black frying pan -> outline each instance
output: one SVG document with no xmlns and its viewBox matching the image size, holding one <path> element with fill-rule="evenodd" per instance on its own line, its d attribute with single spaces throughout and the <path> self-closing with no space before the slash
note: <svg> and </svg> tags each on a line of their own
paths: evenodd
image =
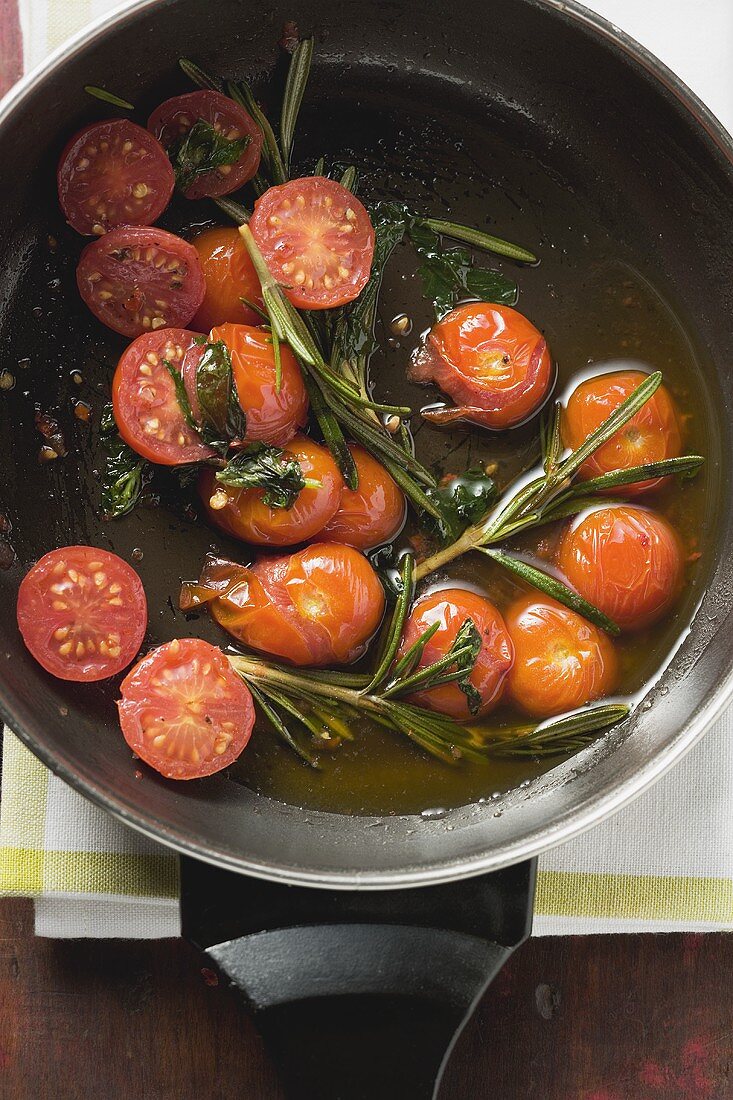
<svg viewBox="0 0 733 1100">
<path fill-rule="evenodd" d="M 598 19 L 571 5 L 525 0 L 413 4 L 302 0 L 274 10 L 227 0 L 168 0 L 143 4 L 86 36 L 12 98 L 0 120 L 2 163 L 0 329 L 2 364 L 18 377 L 15 388 L 0 399 L 0 486 L 15 559 L 0 583 L 0 699 L 4 717 L 42 759 L 90 798 L 147 834 L 214 863 L 298 887 L 285 888 L 186 864 L 184 910 L 187 930 L 243 988 L 279 1051 L 289 1045 L 297 1096 L 428 1096 L 448 1038 L 526 927 L 533 879 L 530 865 L 449 887 L 437 884 L 507 866 L 577 833 L 638 793 L 692 743 L 728 698 L 733 634 L 730 547 L 733 513 L 716 473 L 730 469 L 731 349 L 733 345 L 733 175 L 730 139 L 672 75 Z M 589 290 L 593 265 L 612 254 L 662 289 L 694 341 L 697 366 L 690 381 L 709 429 L 704 554 L 690 601 L 703 605 L 647 707 L 622 730 L 520 793 L 439 819 L 310 813 L 256 795 L 243 783 L 219 776 L 183 788 L 148 774 L 138 779 L 113 715 L 114 685 L 80 688 L 50 680 L 28 656 L 16 631 L 14 605 L 19 579 L 29 563 L 54 546 L 80 541 L 110 547 L 129 559 L 134 547 L 145 547 L 140 569 L 153 610 L 148 641 L 154 644 L 185 632 L 221 640 L 207 620 L 184 623 L 172 604 L 181 576 L 194 576 L 212 537 L 172 504 L 105 526 L 89 505 L 99 495 L 93 453 L 69 404 L 77 396 L 102 399 L 123 341 L 98 326 L 78 301 L 72 279 L 80 242 L 62 223 L 54 193 L 54 162 L 68 134 L 101 112 L 82 92 L 83 84 L 107 85 L 145 110 L 186 86 L 174 63 L 183 54 L 226 76 L 248 75 L 267 92 L 283 18 L 294 18 L 319 44 L 296 154 L 307 167 L 323 152 L 360 165 L 367 200 L 387 191 L 482 224 L 488 208 L 500 233 L 540 249 L 543 265 L 522 275 L 522 309 L 545 325 L 558 358 L 576 356 L 578 329 L 598 333 Z M 35 401 L 58 412 L 73 453 L 51 467 L 38 465 Z M 390 390 L 402 361 L 396 356 L 380 365 L 382 392 Z M 182 229 L 191 212 L 178 206 L 166 224 Z M 358 1035 L 370 1042 L 360 1059 L 352 1048 Z M 216 905 L 223 891 L 231 903 L 225 914 Z M 357 886 L 381 893 L 336 893 Z"/>
</svg>

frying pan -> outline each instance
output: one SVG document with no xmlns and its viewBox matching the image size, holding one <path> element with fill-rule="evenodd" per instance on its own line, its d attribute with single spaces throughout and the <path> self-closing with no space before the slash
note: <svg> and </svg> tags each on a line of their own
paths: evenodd
<svg viewBox="0 0 733 1100">
<path fill-rule="evenodd" d="M 0 711 L 24 742 L 62 778 L 129 825 L 199 860 L 184 865 L 184 922 L 188 932 L 245 992 L 290 1074 L 295 1096 L 431 1096 L 449 1038 L 528 925 L 534 856 L 612 814 L 656 779 L 698 739 L 730 697 L 733 642 L 732 506 L 722 473 L 731 469 L 733 306 L 733 146 L 727 134 L 688 89 L 643 49 L 579 5 L 548 0 L 430 0 L 408 5 L 382 0 L 291 0 L 285 8 L 227 0 L 144 0 L 94 25 L 13 90 L 0 112 L 0 255 L 0 348 L 17 385 L 0 400 L 1 511 L 16 560 L 0 577 Z M 559 334 L 582 315 L 587 251 L 612 249 L 663 290 L 694 339 L 699 369 L 690 381 L 707 424 L 707 499 L 693 620 L 667 668 L 623 727 L 519 791 L 439 815 L 352 815 L 307 811 L 269 799 L 221 775 L 186 786 L 136 773 L 113 717 L 114 685 L 79 688 L 49 679 L 26 652 L 16 631 L 14 607 L 19 580 L 29 563 L 54 546 L 78 542 L 110 547 L 128 559 L 134 547 L 145 547 L 139 567 L 151 604 L 150 644 L 187 632 L 221 641 L 208 622 L 182 623 L 169 601 L 183 575 L 193 576 L 211 537 L 173 509 L 143 509 L 117 524 L 100 524 L 90 504 L 98 492 L 93 455 L 69 409 L 74 396 L 104 396 L 123 342 L 90 319 L 72 289 L 78 242 L 63 226 L 54 194 L 54 166 L 66 135 L 101 113 L 83 92 L 84 84 L 106 85 L 144 110 L 185 87 L 175 62 L 182 54 L 223 75 L 248 78 L 267 90 L 285 17 L 319 43 L 297 155 L 312 161 L 322 152 L 359 162 L 369 192 L 389 171 L 392 191 L 459 208 L 463 221 L 489 208 L 501 232 L 540 248 L 542 266 L 522 276 L 523 304 Z M 56 410 L 72 452 L 52 467 L 39 466 L 33 403 Z M 84 393 L 74 389 L 73 370 L 83 377 Z"/>
</svg>

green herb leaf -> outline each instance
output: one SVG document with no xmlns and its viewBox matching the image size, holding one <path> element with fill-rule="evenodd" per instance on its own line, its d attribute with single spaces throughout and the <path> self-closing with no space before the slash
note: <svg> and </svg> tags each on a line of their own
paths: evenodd
<svg viewBox="0 0 733 1100">
<path fill-rule="evenodd" d="M 462 475 L 454 477 L 435 488 L 428 487 L 425 491 L 427 497 L 438 507 L 441 518 L 438 522 L 432 517 L 422 516 L 421 521 L 428 530 L 436 534 L 444 541 L 452 541 L 458 538 L 466 528 L 479 522 L 487 513 L 497 498 L 498 492 L 495 482 L 481 468 L 468 470 Z"/>
<path fill-rule="evenodd" d="M 599 733 L 624 720 L 630 713 L 629 706 L 622 704 L 605 704 L 583 710 L 563 718 L 536 726 L 527 726 L 505 731 L 495 739 L 487 742 L 487 749 L 491 755 L 504 758 L 519 757 L 544 757 L 577 752 L 594 741 Z"/>
<path fill-rule="evenodd" d="M 246 416 L 239 402 L 232 370 L 231 356 L 228 348 L 221 340 L 213 343 L 206 343 L 205 349 L 196 371 L 196 389 L 200 412 L 199 430 L 205 442 L 224 453 L 231 442 L 244 439 L 246 432 Z"/>
<path fill-rule="evenodd" d="M 93 97 L 117 107 L 129 110 L 135 110 L 134 105 L 110 92 L 105 89 L 96 86 L 86 85 L 83 90 Z"/>
<path fill-rule="evenodd" d="M 257 102 L 250 86 L 244 81 L 227 83 L 227 91 L 230 97 L 247 111 L 259 127 L 263 135 L 262 156 L 262 163 L 269 173 L 274 184 L 280 184 L 286 182 L 288 177 L 274 132 L 265 114 Z"/>
<path fill-rule="evenodd" d="M 222 88 L 221 81 L 213 77 L 194 62 L 186 58 L 179 58 L 179 66 L 186 76 L 195 84 L 200 88 L 210 90 L 221 92 Z"/>
<path fill-rule="evenodd" d="M 282 106 L 280 128 L 280 144 L 285 173 L 289 174 L 289 165 L 297 120 L 311 67 L 314 44 L 313 38 L 301 40 L 293 52 L 288 72 Z"/>
<path fill-rule="evenodd" d="M 167 150 L 175 172 L 177 185 L 185 193 L 198 176 L 206 174 L 226 165 L 232 165 L 238 161 L 251 141 L 249 135 L 236 139 L 229 139 L 203 119 L 200 119 Z"/>
<path fill-rule="evenodd" d="M 219 209 L 234 221 L 238 225 L 247 224 L 251 216 L 251 212 L 241 204 L 232 200 L 228 197 L 218 197 L 213 200 Z"/>
<path fill-rule="evenodd" d="M 386 699 L 394 696 L 411 693 L 418 689 L 422 691 L 450 682 L 456 682 L 466 695 L 470 712 L 475 715 L 480 707 L 481 700 L 480 695 L 468 681 L 482 646 L 481 636 L 472 620 L 468 619 L 462 625 L 448 652 L 438 660 L 407 675 L 398 675 L 396 671 L 391 681 L 381 694 Z M 425 634 L 430 634 L 427 630 L 421 638 L 423 650 L 428 639 Z M 418 659 L 423 654 L 421 649 Z"/>
<path fill-rule="evenodd" d="M 526 249 L 485 233 L 480 230 L 440 219 L 427 218 L 418 220 L 437 234 L 443 235 L 470 245 L 475 248 L 526 263 L 537 263 L 537 257 Z"/>
<path fill-rule="evenodd" d="M 170 361 L 164 359 L 163 362 L 169 373 L 174 383 L 177 402 L 187 425 L 194 430 L 198 432 L 199 428 L 193 415 L 181 371 L 174 366 Z"/>
<path fill-rule="evenodd" d="M 292 507 L 302 489 L 306 487 L 306 481 L 299 462 L 293 455 L 277 447 L 259 443 L 252 443 L 232 457 L 224 468 L 216 472 L 216 480 L 225 485 L 241 489 L 264 488 L 263 502 L 268 506 L 288 509 Z"/>
<path fill-rule="evenodd" d="M 422 261 L 418 273 L 423 285 L 423 295 L 433 303 L 437 318 L 441 318 L 452 309 L 460 298 L 472 298 L 512 306 L 516 304 L 518 297 L 518 288 L 516 282 L 501 272 L 474 267 L 471 252 L 464 248 L 445 249 L 439 236 L 425 221 L 413 220 L 408 228 L 410 239 Z"/>
<path fill-rule="evenodd" d="M 101 506 L 102 513 L 105 519 L 117 518 L 130 512 L 138 502 L 142 492 L 152 476 L 152 468 L 150 464 L 130 448 L 120 437 L 114 417 L 111 404 L 103 409 L 100 425 L 100 442 L 106 453 L 104 474 L 102 483 Z"/>
</svg>

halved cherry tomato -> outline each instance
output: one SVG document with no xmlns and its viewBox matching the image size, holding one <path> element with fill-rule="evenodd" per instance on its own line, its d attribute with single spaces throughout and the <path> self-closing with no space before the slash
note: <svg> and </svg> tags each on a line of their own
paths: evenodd
<svg viewBox="0 0 733 1100">
<path fill-rule="evenodd" d="M 263 133 L 245 109 L 227 97 L 213 90 L 201 90 L 168 99 L 158 106 L 148 119 L 148 128 L 166 149 L 191 130 L 194 124 L 200 120 L 210 124 L 215 130 L 229 140 L 248 139 L 248 144 L 239 158 L 234 162 L 197 176 L 185 192 L 187 198 L 192 199 L 225 195 L 239 188 L 254 176 L 259 166 Z"/>
<path fill-rule="evenodd" d="M 617 677 L 617 658 L 612 643 L 605 634 L 573 611 L 545 596 L 528 595 L 520 598 L 505 613 L 505 620 L 514 646 L 515 658 L 508 682 L 509 693 L 517 707 L 533 717 L 545 718 L 576 709 L 613 691 Z"/>
<path fill-rule="evenodd" d="M 504 693 L 505 682 L 513 661 L 513 646 L 501 614 L 489 600 L 469 590 L 450 588 L 432 592 L 417 600 L 408 618 L 398 656 L 403 655 L 423 633 L 437 622 L 441 625 L 426 645 L 416 670 L 435 662 L 447 654 L 465 622 L 471 620 L 482 637 L 482 646 L 468 680 L 481 697 L 480 709 L 474 714 L 470 711 L 467 696 L 455 682 L 413 693 L 409 701 L 463 721 L 487 713 L 498 705 Z"/>
<path fill-rule="evenodd" d="M 480 302 L 462 305 L 451 311 L 433 327 L 425 344 L 414 357 L 408 369 L 408 379 L 419 384 L 434 383 L 454 400 L 455 407 L 422 411 L 425 417 L 435 423 L 449 423 L 460 418 L 495 430 L 507 429 L 527 419 L 542 405 L 550 389 L 554 375 L 551 357 L 544 337 L 522 314 L 509 307 Z"/>
<path fill-rule="evenodd" d="M 295 307 L 307 309 L 327 309 L 346 304 L 358 296 L 369 278 L 374 250 L 374 231 L 367 211 L 351 192 L 335 181 L 320 177 L 306 177 L 270 188 L 256 201 L 250 228 L 272 274 L 286 289 L 287 295 Z"/>
<path fill-rule="evenodd" d="M 208 776 L 229 766 L 242 752 L 250 738 L 255 716 L 251 693 L 219 649 L 202 640 L 185 638 L 158 646 L 135 666 L 122 682 L 118 709 L 123 735 L 133 752 L 162 775 L 170 779 L 187 780 Z"/>
<path fill-rule="evenodd" d="M 121 225 L 150 225 L 160 217 L 171 198 L 175 181 L 173 170 L 162 146 L 148 131 L 126 119 L 109 119 L 87 126 L 72 137 L 62 153 L 57 170 L 57 181 L 59 200 L 67 221 L 78 233 L 100 235 L 108 229 Z"/>
<path fill-rule="evenodd" d="M 320 537 L 329 541 L 344 543 L 362 549 L 369 549 L 391 540 L 403 526 L 405 518 L 405 498 L 399 487 L 386 469 L 363 447 L 353 444 L 348 444 L 358 473 L 358 488 L 354 491 L 345 486 L 342 490 L 338 510 L 320 533 Z"/>
<path fill-rule="evenodd" d="M 340 472 L 329 451 L 303 435 L 298 435 L 282 449 L 298 458 L 304 477 L 318 481 L 320 488 L 303 488 L 291 508 L 271 507 L 263 502 L 264 491 L 260 489 L 241 490 L 216 482 L 214 469 L 205 469 L 200 475 L 199 490 L 208 518 L 217 526 L 230 535 L 257 545 L 286 546 L 304 542 L 318 534 L 336 512 L 344 482 Z"/>
<path fill-rule="evenodd" d="M 120 359 L 113 378 L 112 397 L 114 415 L 120 435 L 138 454 L 155 463 L 169 466 L 202 461 L 213 456 L 214 452 L 186 422 L 176 394 L 175 382 L 166 366 L 167 361 L 180 372 L 184 362 L 197 363 L 204 349 L 194 342 L 196 333 L 183 329 L 167 328 L 140 336 L 130 344 Z"/>
<path fill-rule="evenodd" d="M 77 269 L 77 283 L 82 299 L 97 318 L 113 330 L 131 338 L 164 327 L 183 327 L 188 324 L 203 300 L 204 280 L 197 252 L 192 246 L 180 238 L 161 229 L 135 226 L 123 226 L 112 230 L 86 246 L 81 255 Z"/>
<path fill-rule="evenodd" d="M 205 230 L 191 241 L 198 253 L 205 280 L 205 294 L 203 302 L 193 320 L 193 326 L 208 333 L 213 327 L 227 323 L 254 325 L 261 323 L 261 316 L 242 302 L 243 297 L 262 307 L 260 282 L 243 241 L 237 229 L 233 227 L 216 227 Z"/>
<path fill-rule="evenodd" d="M 679 540 L 674 530 L 661 516 L 646 508 L 614 506 L 597 508 L 570 525 L 560 545 L 558 561 L 561 569 L 571 586 L 587 600 L 603 611 L 625 630 L 638 630 L 658 621 L 670 608 L 679 596 L 683 577 L 683 557 Z"/>
<path fill-rule="evenodd" d="M 224 324 L 212 329 L 210 336 L 211 341 L 223 340 L 231 353 L 233 373 L 240 403 L 246 414 L 247 422 L 246 442 L 264 442 L 280 446 L 290 441 L 307 422 L 308 398 L 301 371 L 290 349 L 284 345 L 280 346 L 281 364 L 281 385 L 278 393 L 276 381 L 276 369 L 271 336 L 266 330 L 244 325 Z M 184 370 L 190 400 L 195 412 L 197 405 L 193 385 L 193 376 Z"/>
<path fill-rule="evenodd" d="M 617 469 L 622 469 L 679 456 L 682 452 L 682 439 L 674 402 L 665 386 L 661 385 L 655 393 L 617 433 L 590 456 L 580 468 L 579 477 L 589 479 Z M 562 437 L 565 445 L 575 450 L 647 377 L 642 371 L 617 371 L 587 379 L 573 391 L 562 416 Z M 652 479 L 624 487 L 624 493 L 636 495 L 656 489 L 668 479 Z"/>
<path fill-rule="evenodd" d="M 245 645 L 301 666 L 348 664 L 362 654 L 379 625 L 384 611 L 384 593 L 376 573 L 366 558 L 354 548 L 338 544 L 316 543 L 290 556 L 261 558 L 248 568 L 235 563 L 212 558 L 208 560 L 197 585 L 184 586 L 180 605 L 185 609 L 207 602 L 211 614 L 222 627 Z"/>
<path fill-rule="evenodd" d="M 48 552 L 27 573 L 20 585 L 17 606 L 18 625 L 27 648 L 44 669 L 62 680 L 90 682 L 112 677 L 130 664 L 140 648 L 147 626 L 147 604 L 142 584 L 136 572 L 119 557 L 107 551 L 88 546 L 68 546 Z"/>
</svg>

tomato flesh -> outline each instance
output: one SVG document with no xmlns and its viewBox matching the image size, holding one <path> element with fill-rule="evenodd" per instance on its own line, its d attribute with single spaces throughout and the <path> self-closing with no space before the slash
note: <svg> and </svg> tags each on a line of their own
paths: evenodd
<svg viewBox="0 0 733 1100">
<path fill-rule="evenodd" d="M 160 229 L 136 226 L 123 226 L 112 230 L 86 246 L 81 255 L 77 269 L 77 284 L 82 298 L 93 314 L 105 325 L 130 338 L 164 327 L 186 327 L 204 299 L 204 280 L 197 251 L 179 237 Z"/>
<path fill-rule="evenodd" d="M 183 607 L 193 606 L 207 599 L 206 590 L 214 595 L 207 604 L 214 619 L 235 638 L 247 646 L 300 666 L 319 666 L 351 663 L 363 653 L 381 621 L 385 603 L 383 589 L 375 572 L 365 557 L 352 547 L 327 543 L 316 543 L 290 556 L 261 558 L 248 568 L 235 563 L 209 560 L 197 585 L 193 587 L 194 600 L 184 599 Z"/>
<path fill-rule="evenodd" d="M 471 714 L 466 695 L 455 682 L 413 693 L 409 698 L 412 703 L 464 721 L 487 713 L 498 705 L 503 697 L 507 676 L 512 666 L 514 651 L 503 617 L 489 600 L 469 590 L 450 588 L 432 592 L 417 600 L 408 618 L 398 656 L 402 656 L 427 629 L 437 622 L 440 627 L 426 645 L 415 671 L 436 662 L 447 654 L 464 622 L 471 620 L 481 636 L 482 645 L 468 680 L 482 699 L 477 714 Z"/>
<path fill-rule="evenodd" d="M 148 131 L 126 119 L 109 119 L 87 126 L 72 137 L 62 153 L 57 170 L 57 183 L 60 205 L 69 224 L 78 232 L 85 235 L 99 235 L 119 225 L 150 225 L 162 214 L 171 198 L 175 181 L 172 167 L 161 145 Z"/>
<path fill-rule="evenodd" d="M 308 398 L 301 371 L 291 350 L 285 345 L 280 346 L 281 368 L 281 381 L 278 393 L 275 360 L 271 336 L 265 329 L 245 325 L 225 324 L 213 328 L 209 337 L 213 341 L 222 340 L 231 353 L 233 374 L 239 400 L 247 418 L 246 442 L 264 442 L 280 446 L 289 442 L 306 423 L 308 410 Z M 186 374 L 188 396 L 196 408 L 192 375 Z"/>
<path fill-rule="evenodd" d="M 404 524 L 406 509 L 404 495 L 387 470 L 363 447 L 353 444 L 348 444 L 358 473 L 358 488 L 352 491 L 346 484 L 342 490 L 338 510 L 321 532 L 321 537 L 329 541 L 345 543 L 360 549 L 369 549 L 390 541 L 398 534 Z"/>
<path fill-rule="evenodd" d="M 206 122 L 229 140 L 248 138 L 248 144 L 238 159 L 233 164 L 224 164 L 213 170 L 197 175 L 184 193 L 188 199 L 222 196 L 236 190 L 253 177 L 259 166 L 262 142 L 262 131 L 245 109 L 223 94 L 212 90 L 201 90 L 168 99 L 156 108 L 148 120 L 148 128 L 166 149 L 187 133 L 198 120 Z"/>
<path fill-rule="evenodd" d="M 122 682 L 118 709 L 123 734 L 132 751 L 161 774 L 170 779 L 188 780 L 207 776 L 226 768 L 239 756 L 249 740 L 254 723 L 254 707 L 250 691 L 218 648 L 198 639 L 187 638 L 173 641 L 157 647 L 135 666 Z"/>
<path fill-rule="evenodd" d="M 147 604 L 142 584 L 136 572 L 122 559 L 107 551 L 87 546 L 68 546 L 47 553 L 29 570 L 20 585 L 17 606 L 18 625 L 24 641 L 32 655 L 49 673 L 63 680 L 89 682 L 110 678 L 129 665 L 139 650 L 147 627 Z"/>
<path fill-rule="evenodd" d="M 604 633 L 571 610 L 547 597 L 530 595 L 521 598 L 509 607 L 504 616 L 514 647 L 515 659 L 508 681 L 509 694 L 517 707 L 531 716 L 541 718 L 556 716 L 580 707 L 613 691 L 617 680 L 618 661 L 612 643 Z"/>
<path fill-rule="evenodd" d="M 367 211 L 351 192 L 335 181 L 320 177 L 307 177 L 269 188 L 257 201 L 249 226 L 271 273 L 283 287 L 293 306 L 306 309 L 326 309 L 346 304 L 358 296 L 369 278 L 374 250 L 374 231 Z"/>
<path fill-rule="evenodd" d="M 587 600 L 604 612 L 627 632 L 651 626 L 668 612 L 680 594 L 683 577 L 683 557 L 679 540 L 673 528 L 659 515 L 646 508 L 614 506 L 596 509 L 572 524 L 565 533 L 559 550 L 558 563 L 570 585 Z"/>
<path fill-rule="evenodd" d="M 452 398 L 455 407 L 422 411 L 425 417 L 436 423 L 449 423 L 456 420 L 466 420 L 494 430 L 508 429 L 527 419 L 539 409 L 549 392 L 554 376 L 552 361 L 544 336 L 520 312 L 508 307 L 480 302 L 462 305 L 451 311 L 432 329 L 425 344 L 413 358 L 408 371 L 409 380 L 421 384 L 434 383 Z"/>
<path fill-rule="evenodd" d="M 216 454 L 186 422 L 177 397 L 174 379 L 166 366 L 167 361 L 180 372 L 185 362 L 198 362 L 203 352 L 201 345 L 195 343 L 196 333 L 183 329 L 169 328 L 140 336 L 131 343 L 120 359 L 113 378 L 112 391 L 113 410 L 118 429 L 125 442 L 143 457 L 155 463 L 168 466 L 204 461 Z"/>
<path fill-rule="evenodd" d="M 262 321 L 261 315 L 243 303 L 242 297 L 262 307 L 261 286 L 248 252 L 237 228 L 217 227 L 205 230 L 191 241 L 199 256 L 205 280 L 205 293 L 203 301 L 192 322 L 193 326 L 207 333 L 215 327 L 227 323 L 249 325 L 256 325 Z"/>
<path fill-rule="evenodd" d="M 208 517 L 215 525 L 230 535 L 256 545 L 285 546 L 301 543 L 318 534 L 337 511 L 344 482 L 341 474 L 329 451 L 306 436 L 299 435 L 285 445 L 283 450 L 295 456 L 300 464 L 304 477 L 318 481 L 320 488 L 303 488 L 291 508 L 271 507 L 263 502 L 264 489 L 239 489 L 221 484 L 215 480 L 215 472 L 211 469 L 202 470 L 199 482 L 199 492 Z"/>
<path fill-rule="evenodd" d="M 584 462 L 579 471 L 579 478 L 586 480 L 617 469 L 624 470 L 632 467 L 679 456 L 682 452 L 682 440 L 679 422 L 672 397 L 664 385 L 660 385 L 656 392 L 623 427 Z M 575 450 L 648 376 L 640 371 L 616 371 L 588 379 L 576 388 L 569 399 L 562 418 L 562 436 L 564 444 Z M 636 496 L 656 489 L 669 479 L 652 479 L 623 487 L 624 494 Z"/>
</svg>

